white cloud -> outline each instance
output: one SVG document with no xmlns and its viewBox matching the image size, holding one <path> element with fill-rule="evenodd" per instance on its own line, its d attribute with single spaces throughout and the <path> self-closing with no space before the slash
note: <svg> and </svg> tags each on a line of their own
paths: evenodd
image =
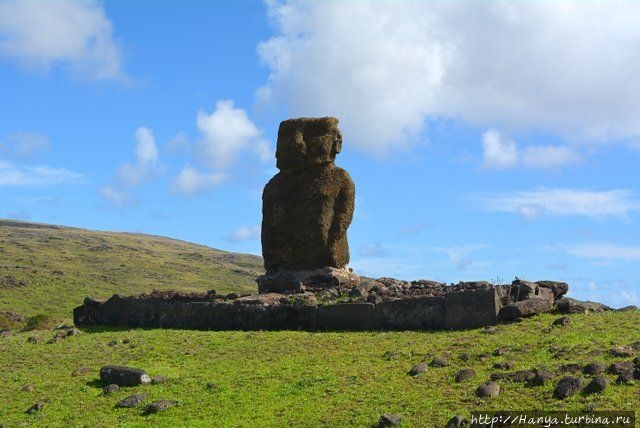
<svg viewBox="0 0 640 428">
<path fill-rule="evenodd" d="M 84 176 L 64 168 L 54 168 L 46 166 L 37 166 L 33 167 L 16 165 L 10 162 L 0 160 L 0 186 L 23 187 L 42 187 L 60 184 L 78 182 Z"/>
<path fill-rule="evenodd" d="M 498 131 L 492 129 L 487 131 L 482 135 L 483 157 L 484 159 L 483 166 L 488 169 L 504 169 L 516 166 L 518 162 L 517 144 L 512 140 L 503 138 Z"/>
<path fill-rule="evenodd" d="M 517 143 L 511 139 L 507 138 L 495 129 L 490 129 L 482 134 L 483 158 L 483 167 L 486 169 L 505 169 L 520 166 L 528 168 L 540 169 L 557 168 L 569 164 L 579 162 L 581 158 L 574 149 L 564 146 L 536 145 L 528 146 L 521 150 L 518 147 Z"/>
<path fill-rule="evenodd" d="M 139 186 L 145 181 L 159 174 L 161 170 L 158 165 L 159 156 L 153 133 L 149 128 L 143 127 L 139 127 L 135 133 L 137 143 L 135 151 L 136 157 L 136 164 L 125 164 L 121 165 L 116 176 L 117 182 L 121 185 L 130 187 Z"/>
<path fill-rule="evenodd" d="M 107 185 L 100 189 L 100 193 L 103 198 L 113 205 L 119 206 L 134 205 L 138 202 L 136 197 L 130 193 L 119 188 L 115 187 L 111 185 Z"/>
<path fill-rule="evenodd" d="M 623 302 L 626 302 L 626 305 L 636 305 L 640 304 L 640 299 L 637 294 L 637 293 L 633 291 L 627 292 L 623 291 L 620 293 L 620 297 L 621 297 Z"/>
<path fill-rule="evenodd" d="M 261 237 L 261 225 L 253 225 L 251 226 L 244 226 L 240 227 L 229 234 L 226 238 L 227 241 L 232 242 L 238 242 L 252 240 L 259 240 Z"/>
<path fill-rule="evenodd" d="M 180 194 L 189 195 L 194 195 L 203 192 L 212 188 L 224 181 L 228 177 L 224 174 L 220 173 L 204 173 L 192 167 L 187 165 L 182 170 L 175 179 L 172 186 L 173 191 Z"/>
<path fill-rule="evenodd" d="M 215 111 L 211 114 L 200 110 L 197 115 L 197 126 L 204 137 L 196 143 L 196 150 L 200 159 L 208 168 L 225 169 L 233 165 L 240 153 L 247 151 L 256 154 L 261 161 L 272 159 L 272 155 L 268 143 L 264 140 L 261 132 L 249 118 L 245 110 L 234 107 L 233 100 L 221 100 L 217 102 Z"/>
<path fill-rule="evenodd" d="M 23 160 L 30 157 L 39 151 L 42 151 L 50 148 L 50 142 L 48 137 L 40 133 L 28 132 L 18 132 L 8 136 L 8 140 L 9 144 L 4 147 L 0 145 L 0 149 L 8 156 Z"/>
<path fill-rule="evenodd" d="M 523 191 L 510 194 L 501 194 L 486 195 L 476 198 L 481 205 L 490 210 L 515 213 L 527 218 L 535 218 L 543 214 L 564 216 L 573 215 L 580 215 L 589 217 L 618 216 L 625 216 L 632 212 L 640 211 L 640 202 L 635 199 L 635 195 L 630 190 L 586 191 L 570 189 L 541 189 L 532 191 Z"/>
<path fill-rule="evenodd" d="M 475 244 L 471 245 L 467 245 L 446 247 L 432 247 L 431 250 L 442 252 L 444 252 L 458 271 L 464 271 L 474 267 L 478 267 L 487 263 L 483 262 L 476 262 L 473 258 L 473 253 L 485 249 L 489 247 L 489 245 L 483 244 Z"/>
<path fill-rule="evenodd" d="M 590 243 L 586 244 L 568 246 L 562 249 L 569 254 L 580 257 L 602 260 L 603 261 L 636 262 L 640 262 L 640 247 L 631 247 L 619 246 L 614 244 L 600 243 Z"/>
<path fill-rule="evenodd" d="M 83 78 L 91 80 L 122 79 L 124 76 L 120 49 L 113 37 L 112 25 L 106 16 L 103 5 L 96 1 L 57 0 L 53 1 L 29 0 L 1 0 L 0 5 L 0 55 L 13 59 L 30 68 L 42 70 L 47 70 L 56 65 L 70 68 L 73 73 Z"/>
<path fill-rule="evenodd" d="M 145 127 L 141 127 L 136 130 L 136 138 L 138 142 L 136 149 L 136 155 L 140 164 L 145 165 L 158 163 L 158 151 L 155 143 L 155 139 L 151 130 Z"/>
<path fill-rule="evenodd" d="M 565 146 L 549 146 L 538 145 L 526 147 L 522 155 L 522 161 L 524 165 L 533 168 L 556 168 L 565 165 L 579 162 L 581 158 L 575 151 Z"/>
<path fill-rule="evenodd" d="M 640 73 L 640 2 L 628 0 L 613 2 L 586 2 L 575 0 L 528 2 L 470 1 L 442 2 L 316 1 L 268 1 L 269 12 L 274 24 L 275 35 L 258 46 L 260 58 L 270 71 L 268 81 L 257 92 L 259 104 L 270 106 L 282 102 L 292 116 L 334 115 L 340 118 L 346 143 L 379 154 L 409 146 L 422 136 L 428 119 L 445 117 L 464 120 L 473 124 L 509 130 L 524 129 L 558 134 L 571 142 L 580 140 L 590 144 L 640 137 Z M 542 151 L 534 149 L 529 155 L 533 164 Z"/>
</svg>

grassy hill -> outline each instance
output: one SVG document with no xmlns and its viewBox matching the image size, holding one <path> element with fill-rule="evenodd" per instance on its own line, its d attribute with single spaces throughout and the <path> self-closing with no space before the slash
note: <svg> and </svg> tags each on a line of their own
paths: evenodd
<svg viewBox="0 0 640 428">
<path fill-rule="evenodd" d="M 256 256 L 226 252 L 169 238 L 139 234 L 105 232 L 5 220 L 0 220 L 0 311 L 6 310 L 27 316 L 44 313 L 56 318 L 70 319 L 73 307 L 80 305 L 85 296 L 108 297 L 115 293 L 130 295 L 158 289 L 173 289 L 185 291 L 204 291 L 215 289 L 220 292 L 248 292 L 258 290 L 254 279 L 263 272 L 262 259 Z"/>
<path fill-rule="evenodd" d="M 0 336 L 0 426 L 93 427 L 373 427 L 382 413 L 400 413 L 404 427 L 442 427 L 454 414 L 469 417 L 471 411 L 511 410 L 530 411 L 538 410 L 573 411 L 632 410 L 640 409 L 640 381 L 616 385 L 616 374 L 606 373 L 609 384 L 602 393 L 579 393 L 562 401 L 553 397 L 553 390 L 572 363 L 580 369 L 592 361 L 609 365 L 627 360 L 632 365 L 633 356 L 615 356 L 610 350 L 621 345 L 640 348 L 640 311 L 571 315 L 568 326 L 551 327 L 558 315 L 542 314 L 515 324 L 463 331 L 309 333 L 305 332 L 223 332 L 127 329 L 99 327 L 85 328 L 78 334 L 52 341 L 61 331 L 47 329 L 4 332 Z M 130 294 L 157 288 L 176 288 L 184 290 L 254 290 L 253 277 L 261 271 L 260 258 L 228 253 L 169 239 L 142 235 L 95 232 L 76 229 L 2 221 L 0 228 L 1 268 L 0 309 L 26 314 L 47 313 L 69 318 L 70 310 L 87 294 L 107 297 L 115 292 Z M 103 394 L 98 376 L 101 365 L 130 365 L 167 378 L 165 383 L 124 388 L 112 394 Z M 554 377 L 543 386 L 530 386 L 518 380 L 499 379 L 501 393 L 495 398 L 479 398 L 474 391 L 493 374 L 544 367 L 548 368 Z M 147 393 L 144 404 L 158 399 L 176 400 L 178 405 L 158 414 L 144 415 L 144 405 L 128 409 L 115 408 L 117 402 L 133 393 Z M 413 377 L 406 374 L 417 362 L 429 362 L 436 357 L 446 358 L 446 367 L 431 367 L 423 374 Z M 477 375 L 463 382 L 455 382 L 455 373 L 464 368 L 474 369 Z M 40 400 L 45 407 L 31 415 L 24 412 Z M 512 369 L 494 368 L 495 363 L 513 362 Z M 593 376 L 579 372 L 574 374 L 588 383 Z"/>
</svg>

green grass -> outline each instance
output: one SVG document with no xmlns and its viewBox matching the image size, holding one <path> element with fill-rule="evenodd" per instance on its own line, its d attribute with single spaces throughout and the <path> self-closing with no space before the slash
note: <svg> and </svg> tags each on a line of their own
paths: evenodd
<svg viewBox="0 0 640 428">
<path fill-rule="evenodd" d="M 221 292 L 255 291 L 254 278 L 262 272 L 261 258 L 229 253 L 166 238 L 134 234 L 110 233 L 6 221 L 0 221 L 0 309 L 31 317 L 34 330 L 0 337 L 0 426 L 87 427 L 137 426 L 194 427 L 371 427 L 383 413 L 400 413 L 405 427 L 442 427 L 455 413 L 467 416 L 474 410 L 634 410 L 640 408 L 640 383 L 631 386 L 611 384 L 601 395 L 577 395 L 561 402 L 551 397 L 554 385 L 562 375 L 557 374 L 552 384 L 534 388 L 501 380 L 502 393 L 494 399 L 480 399 L 473 394 L 477 386 L 488 380 L 495 362 L 512 360 L 516 371 L 545 365 L 555 372 L 564 363 L 612 362 L 623 360 L 609 355 L 608 349 L 640 340 L 640 312 L 615 312 L 571 316 L 572 322 L 567 327 L 550 328 L 554 314 L 536 316 L 518 324 L 498 326 L 497 334 L 488 334 L 482 329 L 453 332 L 356 332 L 334 333 L 282 332 L 218 332 L 92 328 L 52 344 L 46 343 L 57 333 L 46 324 L 71 317 L 72 308 L 80 304 L 85 296 L 108 297 L 114 293 L 128 295 L 159 289 L 202 291 L 214 288 Z M 107 364 L 130 365 L 170 379 L 164 384 L 125 388 L 113 395 L 103 396 L 98 380 L 100 367 Z M 148 392 L 147 402 L 159 399 L 177 400 L 179 404 L 158 415 L 142 416 L 142 408 L 116 410 L 115 403 L 133 392 Z M 406 375 L 412 366 L 437 356 L 446 357 L 450 365 L 414 378 Z M 453 379 L 456 371 L 473 367 L 478 376 L 458 385 Z M 508 355 L 481 360 L 476 357 L 503 347 L 511 349 Z M 39 400 L 46 400 L 45 409 L 29 416 L 24 411 Z M 567 357 L 555 358 L 551 346 L 568 350 Z M 80 367 L 91 368 L 89 373 L 75 377 L 71 374 Z M 0 319 L 3 325 L 19 330 L 9 319 Z M 603 350 L 602 356 L 587 357 L 588 351 Z M 33 392 L 21 391 L 22 385 L 35 384 Z M 465 362 L 458 357 L 467 352 L 473 358 Z M 40 336 L 40 343 L 28 342 L 30 336 Z"/>
<path fill-rule="evenodd" d="M 352 426 L 365 427 L 373 425 L 382 413 L 395 412 L 404 416 L 403 426 L 421 427 L 442 426 L 454 414 L 469 415 L 472 410 L 632 410 L 640 408 L 640 385 L 615 385 L 613 375 L 607 375 L 612 382 L 603 394 L 578 395 L 562 401 L 551 398 L 554 385 L 535 387 L 501 381 L 502 393 L 495 399 L 479 399 L 474 394 L 475 388 L 497 370 L 491 368 L 496 361 L 513 360 L 516 364 L 514 371 L 546 365 L 553 370 L 568 362 L 585 364 L 591 361 L 613 362 L 622 360 L 607 354 L 590 358 L 585 355 L 592 350 L 607 351 L 616 345 L 626 345 L 639 339 L 640 313 L 612 313 L 573 315 L 570 326 L 548 329 L 555 316 L 547 314 L 529 319 L 522 323 L 500 326 L 497 334 L 487 334 L 481 329 L 453 332 L 360 332 L 338 333 L 276 332 L 211 332 L 168 330 L 128 330 L 91 329 L 53 344 L 46 343 L 54 331 L 37 331 L 43 343 L 26 343 L 33 332 L 16 334 L 0 340 L 0 403 L 0 422 L 12 427 L 27 422 L 36 426 L 162 426 L 279 427 Z M 152 375 L 163 374 L 170 380 L 165 384 L 125 388 L 114 395 L 104 396 L 97 384 L 99 368 L 107 364 L 121 364 L 142 368 Z M 160 414 L 143 416 L 142 409 L 114 409 L 115 402 L 134 392 L 149 393 L 147 402 L 158 399 L 178 400 L 179 405 Z M 445 356 L 449 362 L 448 368 L 430 368 L 426 374 L 414 378 L 407 376 L 407 370 L 422 360 L 429 362 L 433 356 Z M 466 367 L 476 369 L 477 377 L 460 384 L 453 381 L 456 371 Z M 490 353 L 501 347 L 511 348 L 509 355 L 478 360 L 477 354 Z M 38 400 L 49 400 L 39 415 L 27 415 L 23 412 Z M 553 345 L 569 349 L 569 357 L 556 360 L 549 349 Z M 72 377 L 71 372 L 84 365 L 94 370 L 87 375 Z M 23 392 L 19 389 L 27 383 L 36 383 L 34 392 Z M 472 354 L 472 360 L 464 362 L 457 357 L 464 352 Z M 113 340 L 119 343 L 115 346 L 106 345 Z M 127 337 L 131 344 L 121 343 Z"/>
<path fill-rule="evenodd" d="M 27 316 L 46 314 L 55 319 L 70 319 L 73 307 L 82 304 L 84 297 L 89 295 L 105 299 L 116 293 L 130 295 L 150 291 L 155 288 L 160 290 L 203 291 L 214 289 L 221 293 L 236 292 L 252 292 L 258 290 L 254 278 L 263 273 L 262 258 L 255 256 L 231 253 L 168 238 L 138 234 L 101 232 L 79 229 L 0 220 L 0 310 L 6 310 Z"/>
</svg>

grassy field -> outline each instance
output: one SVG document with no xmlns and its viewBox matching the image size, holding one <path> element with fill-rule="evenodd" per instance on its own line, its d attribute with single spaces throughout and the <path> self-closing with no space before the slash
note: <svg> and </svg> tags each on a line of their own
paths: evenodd
<svg viewBox="0 0 640 428">
<path fill-rule="evenodd" d="M 206 291 L 215 288 L 219 293 L 257 291 L 255 278 L 263 273 L 262 259 L 256 256 L 231 253 L 168 238 L 138 234 L 102 232 L 55 226 L 0 220 L 0 310 L 9 310 L 29 317 L 43 312 L 54 318 L 71 319 L 72 308 L 81 304 L 86 295 L 105 298 L 117 293 L 129 295 L 150 291 L 155 288 L 160 290 L 175 289 L 186 291 Z"/>
<path fill-rule="evenodd" d="M 640 408 L 640 385 L 620 385 L 613 383 L 615 376 L 607 375 L 611 383 L 602 394 L 577 395 L 565 400 L 552 399 L 553 386 L 561 376 L 558 371 L 562 364 L 598 361 L 608 364 L 625 359 L 611 357 L 608 351 L 614 346 L 625 345 L 639 339 L 640 313 L 612 313 L 573 315 L 569 326 L 549 328 L 555 316 L 549 314 L 538 316 L 519 324 L 500 326 L 496 334 L 488 334 L 482 329 L 458 332 L 393 332 L 316 333 L 298 332 L 210 332 L 167 330 L 122 330 L 90 329 L 52 344 L 46 343 L 54 331 L 42 331 L 19 333 L 0 339 L 0 425 L 17 426 L 26 422 L 33 426 L 76 426 L 105 427 L 117 426 L 310 427 L 373 426 L 382 413 L 393 412 L 403 416 L 403 427 L 441 427 L 455 414 L 468 415 L 473 410 L 634 410 Z M 501 381 L 502 393 L 497 397 L 484 400 L 473 395 L 476 387 L 498 371 L 491 366 L 499 361 L 514 361 L 516 370 L 546 365 L 558 375 L 550 385 L 529 387 L 519 383 Z M 103 395 L 98 383 L 100 366 L 108 364 L 130 365 L 169 378 L 165 384 L 125 388 L 112 395 Z M 134 392 L 148 393 L 147 402 L 159 399 L 177 400 L 179 405 L 159 414 L 144 416 L 141 408 L 117 409 L 113 406 L 121 399 Z M 448 367 L 430 369 L 422 375 L 412 378 L 406 373 L 417 362 L 430 361 L 433 356 L 444 356 L 448 362 Z M 466 367 L 475 369 L 477 376 L 462 383 L 454 382 L 455 372 Z M 47 401 L 44 409 L 36 415 L 25 415 L 26 409 L 40 399 Z M 88 373 L 76 377 L 71 374 L 80 367 L 89 367 Z M 497 348 L 508 348 L 507 355 L 492 356 Z M 40 343 L 29 343 L 27 338 L 35 335 L 44 340 Z M 20 389 L 31 382 L 36 386 L 31 393 Z M 553 358 L 559 348 L 567 351 L 562 358 Z M 471 359 L 465 362 L 459 358 L 462 353 L 470 353 Z M 602 356 L 586 356 L 590 351 L 603 351 Z"/>
<path fill-rule="evenodd" d="M 0 426 L 85 427 L 142 426 L 187 427 L 372 427 L 383 413 L 400 413 L 405 427 L 442 427 L 456 413 L 468 417 L 472 410 L 635 410 L 640 408 L 640 384 L 618 385 L 613 374 L 606 374 L 611 384 L 600 394 L 578 394 L 562 401 L 552 397 L 553 388 L 562 376 L 561 366 L 571 362 L 583 365 L 594 361 L 606 364 L 633 359 L 612 356 L 610 349 L 640 341 L 640 311 L 572 315 L 569 326 L 550 327 L 557 315 L 546 314 L 530 318 L 521 323 L 468 331 L 311 333 L 305 332 L 223 332 L 86 328 L 79 334 L 48 343 L 57 332 L 50 329 L 4 332 L 0 338 Z M 254 289 L 253 277 L 260 272 L 260 258 L 232 254 L 169 239 L 150 236 L 96 232 L 6 222 L 0 226 L 0 277 L 12 284 L 0 286 L 0 309 L 30 315 L 45 313 L 63 319 L 71 319 L 71 310 L 87 294 L 107 297 L 113 293 L 132 294 L 158 287 L 200 291 L 215 288 L 224 292 Z M 519 382 L 500 381 L 501 395 L 490 399 L 476 397 L 475 389 L 498 370 L 494 363 L 512 361 L 516 371 L 546 366 L 556 375 L 549 385 L 531 387 Z M 167 378 L 166 383 L 125 388 L 105 396 L 98 378 L 101 365 L 130 365 Z M 160 399 L 177 400 L 177 405 L 159 414 L 143 415 L 144 406 L 128 409 L 115 408 L 116 403 L 131 393 L 148 393 L 145 403 Z M 430 367 L 427 372 L 414 378 L 406 374 L 417 362 L 429 362 L 435 357 L 446 357 L 447 367 Z M 461 368 L 473 368 L 478 375 L 460 384 L 453 379 Z M 43 410 L 30 415 L 24 412 L 37 401 L 45 402 Z M 31 383 L 30 391 L 21 390 Z M 493 355 L 500 348 L 503 355 Z"/>
</svg>

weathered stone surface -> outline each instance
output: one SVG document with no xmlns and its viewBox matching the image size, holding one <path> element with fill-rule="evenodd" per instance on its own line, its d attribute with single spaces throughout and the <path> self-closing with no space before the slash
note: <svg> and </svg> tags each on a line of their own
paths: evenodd
<svg viewBox="0 0 640 428">
<path fill-rule="evenodd" d="M 448 365 L 447 360 L 443 357 L 435 357 L 431 362 L 429 365 L 432 367 L 440 368 L 445 367 Z"/>
<path fill-rule="evenodd" d="M 529 386 L 542 386 L 546 384 L 549 380 L 553 379 L 554 375 L 548 368 L 544 367 L 534 369 L 535 377 L 529 381 Z"/>
<path fill-rule="evenodd" d="M 150 383 L 151 379 L 147 373 L 140 369 L 122 366 L 116 366 L 111 365 L 107 366 L 103 366 L 100 371 L 100 380 L 105 384 L 116 384 L 120 386 L 133 386 Z"/>
<path fill-rule="evenodd" d="M 469 422 L 467 419 L 460 415 L 456 415 L 451 418 L 446 424 L 446 428 L 461 428 L 469 426 Z"/>
<path fill-rule="evenodd" d="M 426 362 L 420 362 L 410 369 L 408 373 L 409 376 L 416 376 L 425 373 L 428 369 Z"/>
<path fill-rule="evenodd" d="M 380 428 L 388 427 L 393 426 L 397 426 L 401 424 L 402 418 L 400 415 L 394 414 L 382 414 L 379 420 L 377 427 Z"/>
<path fill-rule="evenodd" d="M 25 385 L 20 388 L 20 391 L 25 392 L 33 392 L 35 389 L 36 385 L 34 383 L 30 383 Z"/>
<path fill-rule="evenodd" d="M 262 246 L 266 272 L 311 270 L 324 267 L 344 267 L 350 262 L 346 231 L 352 219 L 354 207 L 355 187 L 348 173 L 334 164 L 335 156 L 341 151 L 342 138 L 336 117 L 291 119 L 281 122 L 278 134 L 276 157 L 279 171 L 264 188 L 263 196 Z"/>
<path fill-rule="evenodd" d="M 631 357 L 635 356 L 637 352 L 633 347 L 629 346 L 619 346 L 610 350 L 611 355 L 615 357 L 623 357 L 621 358 Z"/>
<path fill-rule="evenodd" d="M 106 395 L 116 392 L 120 390 L 120 387 L 116 384 L 107 384 L 103 389 L 103 393 Z"/>
<path fill-rule="evenodd" d="M 148 414 L 152 414 L 160 412 L 172 407 L 176 404 L 176 401 L 168 400 L 157 400 L 147 405 L 144 413 L 148 415 Z"/>
<path fill-rule="evenodd" d="M 606 368 L 605 364 L 601 362 L 591 362 L 584 366 L 583 371 L 584 374 L 591 375 L 599 375 L 605 372 Z"/>
<path fill-rule="evenodd" d="M 589 393 L 599 393 L 605 390 L 608 384 L 608 381 L 604 375 L 598 375 L 590 381 L 584 389 L 584 392 Z"/>
<path fill-rule="evenodd" d="M 34 414 L 39 412 L 43 410 L 45 406 L 45 402 L 43 401 L 38 401 L 27 409 L 24 413 L 30 414 Z"/>
<path fill-rule="evenodd" d="M 138 394 L 133 394 L 119 401 L 116 405 L 116 407 L 121 408 L 130 408 L 139 406 L 147 398 L 147 394 L 142 393 Z"/>
<path fill-rule="evenodd" d="M 372 318 L 374 305 L 370 303 L 346 303 L 342 304 L 326 305 L 317 308 L 317 330 L 324 330 L 335 331 L 346 330 L 368 330 L 372 328 Z"/>
<path fill-rule="evenodd" d="M 476 372 L 472 369 L 468 368 L 466 368 L 457 372 L 455 376 L 455 381 L 459 383 L 474 377 L 476 376 Z"/>
<path fill-rule="evenodd" d="M 507 321 L 515 320 L 515 319 L 529 316 L 549 310 L 554 303 L 548 300 L 533 298 L 535 299 L 530 299 L 513 303 L 503 307 L 500 309 L 499 314 L 500 319 Z"/>
<path fill-rule="evenodd" d="M 445 313 L 445 328 L 450 329 L 468 329 L 497 324 L 498 320 L 498 312 L 500 308 L 500 298 L 494 287 L 489 288 L 482 288 L 460 292 L 453 292 L 446 295 L 444 299 Z"/>
<path fill-rule="evenodd" d="M 558 300 L 567 293 L 569 288 L 568 284 L 564 282 L 552 281 L 535 281 L 540 287 L 550 289 L 553 294 L 554 300 Z"/>
<path fill-rule="evenodd" d="M 565 314 L 583 313 L 594 312 L 603 312 L 612 310 L 611 308 L 605 305 L 595 302 L 581 301 L 571 298 L 563 297 L 555 302 L 555 306 L 558 312 Z"/>
<path fill-rule="evenodd" d="M 200 330 L 232 330 L 237 328 L 236 319 L 236 308 L 233 304 L 206 302 L 193 302 L 188 304 L 189 310 L 189 322 L 190 328 Z"/>
<path fill-rule="evenodd" d="M 632 373 L 634 369 L 634 363 L 631 361 L 623 361 L 621 362 L 616 362 L 611 364 L 608 369 L 608 372 L 615 375 L 619 375 L 623 373 L 631 372 Z"/>
<path fill-rule="evenodd" d="M 439 329 L 444 327 L 445 323 L 445 306 L 443 297 L 421 297 L 423 298 L 405 299 L 382 302 L 375 305 L 372 312 L 372 324 L 374 328 L 390 330 L 410 330 L 414 329 L 418 330 Z"/>
<path fill-rule="evenodd" d="M 476 390 L 476 395 L 480 397 L 495 397 L 499 395 L 500 391 L 500 385 L 496 382 L 492 381 L 488 381 L 479 386 Z"/>
<path fill-rule="evenodd" d="M 569 317 L 565 316 L 558 318 L 551 324 L 554 326 L 565 326 L 569 325 L 571 321 Z"/>
<path fill-rule="evenodd" d="M 556 387 L 553 392 L 553 397 L 558 399 L 562 399 L 567 398 L 573 395 L 578 392 L 582 389 L 583 383 L 582 379 L 570 376 L 568 376 L 561 379 Z"/>
<path fill-rule="evenodd" d="M 257 278 L 258 287 L 259 293 L 301 293 L 307 291 L 315 291 L 340 288 L 345 289 L 355 288 L 360 283 L 360 277 L 345 267 L 340 268 L 328 267 L 324 267 L 312 270 L 296 271 L 285 271 L 285 270 L 268 273 Z"/>
</svg>

